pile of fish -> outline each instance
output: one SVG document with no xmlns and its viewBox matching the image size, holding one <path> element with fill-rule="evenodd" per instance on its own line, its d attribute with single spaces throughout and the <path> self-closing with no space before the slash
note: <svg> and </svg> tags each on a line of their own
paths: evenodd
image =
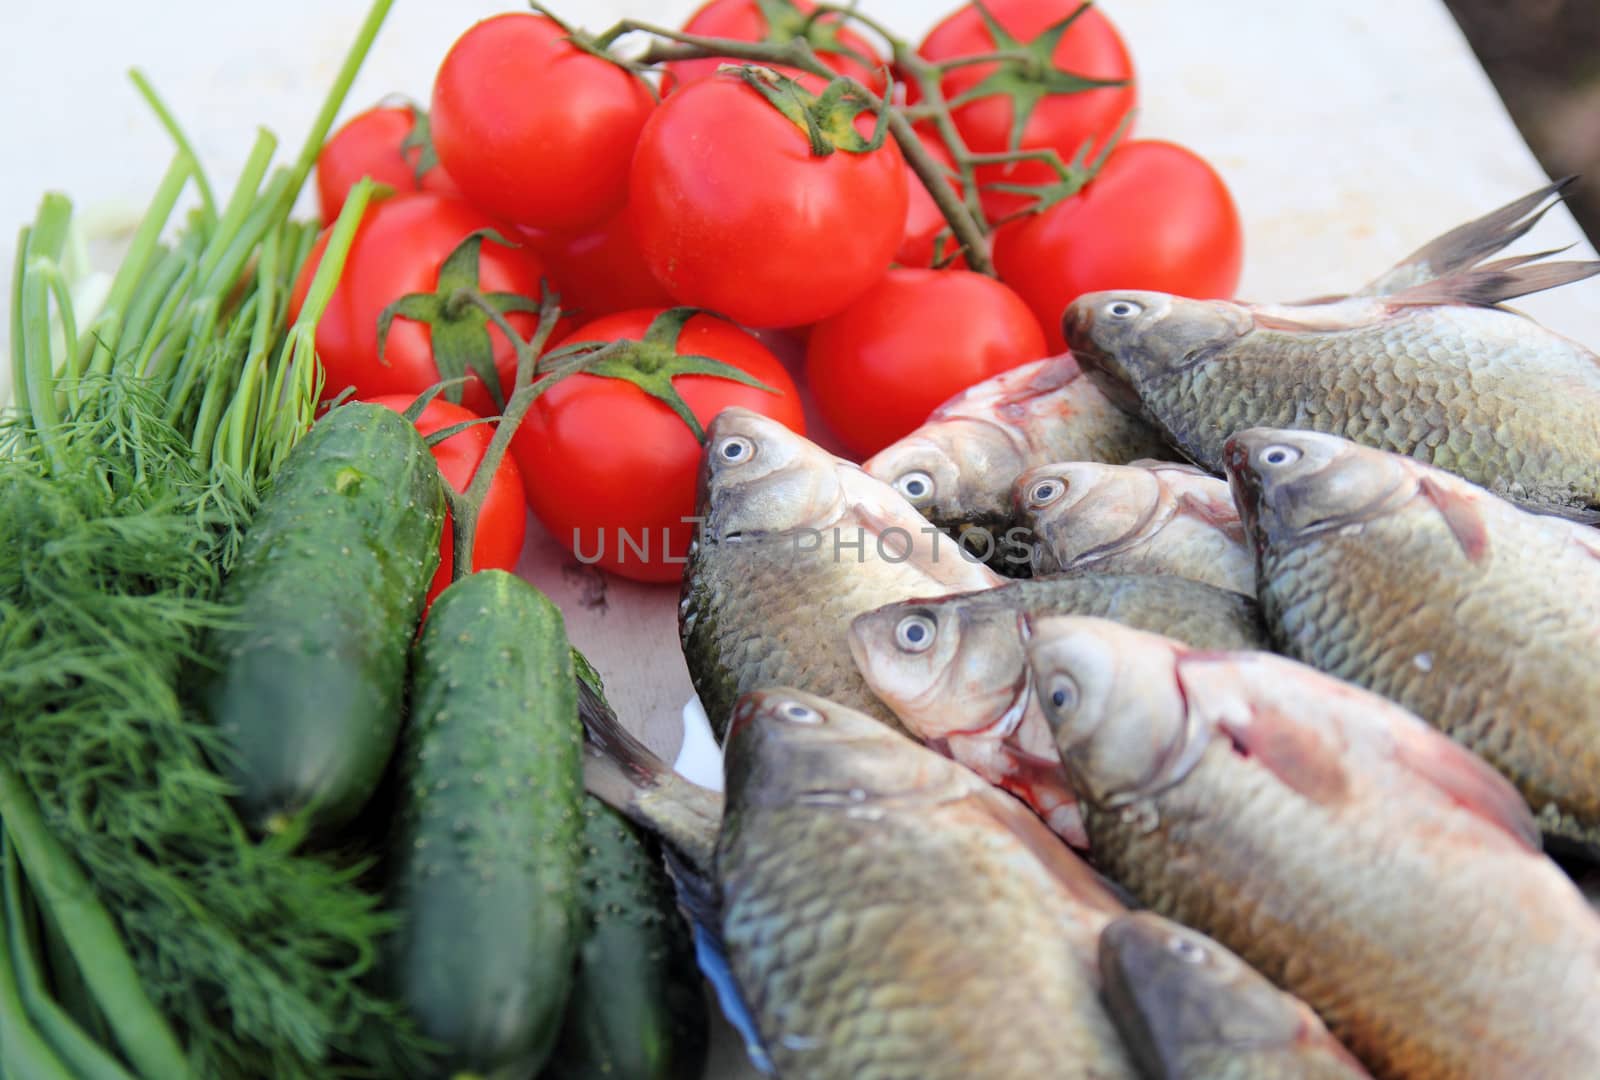
<svg viewBox="0 0 1600 1080">
<path fill-rule="evenodd" d="M 1254 305 L 1133 292 L 1084 296 L 1063 317 L 1072 354 L 1015 370 L 961 394 L 901 442 L 856 467 L 755 413 L 729 409 L 709 425 L 701 477 L 702 527 L 686 567 L 679 621 L 690 675 L 725 746 L 725 796 L 694 787 L 651 756 L 609 716 L 590 710 L 589 787 L 666 838 L 703 961 L 758 1063 L 783 1077 L 1590 1078 L 1600 1075 L 1600 920 L 1569 876 L 1600 863 L 1600 529 L 1600 358 L 1501 304 L 1600 272 L 1600 264 L 1494 257 L 1561 197 L 1558 183 L 1444 235 L 1356 293 L 1291 305 Z"/>
</svg>

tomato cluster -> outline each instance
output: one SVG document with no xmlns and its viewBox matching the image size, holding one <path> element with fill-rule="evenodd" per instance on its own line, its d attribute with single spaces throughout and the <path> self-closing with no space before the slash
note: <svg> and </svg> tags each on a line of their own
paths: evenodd
<svg viewBox="0 0 1600 1080">
<path fill-rule="evenodd" d="M 942 401 L 970 384 L 1062 348 L 1059 314 L 1081 292 L 1146 287 L 1198 296 L 1229 296 L 1241 270 L 1240 220 L 1224 183 L 1205 161 L 1175 144 L 1126 137 L 1138 89 L 1127 46 L 1101 8 L 1076 0 L 992 0 L 961 5 L 916 47 L 877 40 L 878 25 L 801 0 L 709 0 L 683 27 L 705 43 L 671 50 L 653 67 L 618 60 L 600 40 L 539 14 L 508 13 L 471 26 L 442 59 L 429 109 L 386 105 L 356 116 L 327 143 L 318 164 L 319 199 L 330 227 L 354 181 L 372 175 L 387 191 L 368 208 L 316 336 L 330 397 L 348 390 L 398 407 L 442 381 L 444 396 L 423 414 L 422 429 L 500 413 L 517 382 L 517 351 L 505 330 L 530 339 L 544 293 L 558 294 L 563 315 L 538 371 L 578 369 L 535 400 L 514 436 L 492 525 L 504 542 L 476 545 L 479 564 L 510 568 L 522 539 L 503 491 L 524 488 L 527 505 L 561 543 L 621 574 L 646 580 L 674 580 L 687 542 L 701 429 L 721 408 L 738 403 L 804 428 L 797 384 L 768 345 L 790 341 L 834 445 L 864 457 L 905 434 Z M 486 425 L 449 439 L 453 481 L 490 440 Z M 295 317 L 320 259 L 326 233 L 297 282 L 289 317 Z M 730 56 L 754 47 L 778 62 L 754 65 Z M 950 180 L 940 202 L 930 172 Z"/>
</svg>

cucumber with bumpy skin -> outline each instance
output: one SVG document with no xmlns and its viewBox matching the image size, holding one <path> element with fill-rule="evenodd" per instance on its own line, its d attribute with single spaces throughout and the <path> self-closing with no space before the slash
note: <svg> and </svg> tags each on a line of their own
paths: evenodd
<svg viewBox="0 0 1600 1080">
<path fill-rule="evenodd" d="M 543 1076 L 545 1080 L 584 1080 L 603 1076 L 615 1080 L 692 1080 L 703 1074 L 706 1060 L 708 1012 L 688 926 L 677 911 L 673 885 L 662 865 L 660 848 L 611 808 L 589 795 L 585 800 L 584 912 L 587 930 L 558 1048 Z"/>
<path fill-rule="evenodd" d="M 295 824 L 328 831 L 348 822 L 372 795 L 392 754 L 399 729 L 407 655 L 437 563 L 444 512 L 442 484 L 432 454 L 409 421 L 382 406 L 357 403 L 334 408 L 293 449 L 253 521 L 221 599 L 239 609 L 238 623 L 215 633 L 210 648 L 220 667 L 206 694 L 207 709 L 227 745 L 223 770 L 237 787 L 241 816 L 255 828 L 277 833 Z"/>
<path fill-rule="evenodd" d="M 581 735 L 573 664 L 561 614 L 542 594 L 511 574 L 489 569 L 459 580 L 437 598 L 413 654 L 411 718 L 401 746 L 399 804 L 390 900 L 400 920 L 390 957 L 393 991 L 426 1035 L 444 1045 L 443 1071 L 529 1077 L 543 1064 L 558 1036 L 580 938 Z"/>
</svg>

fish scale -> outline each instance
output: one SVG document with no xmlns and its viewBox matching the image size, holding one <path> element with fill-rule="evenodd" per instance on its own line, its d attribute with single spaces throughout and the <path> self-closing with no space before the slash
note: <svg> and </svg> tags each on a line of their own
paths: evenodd
<svg viewBox="0 0 1600 1080">
<path fill-rule="evenodd" d="M 1600 848 L 1600 664 L 1600 552 L 1585 542 L 1593 531 L 1574 523 L 1527 513 L 1451 476 L 1413 462 L 1300 433 L 1264 431 L 1242 434 L 1229 467 L 1237 475 L 1244 517 L 1257 536 L 1262 614 L 1283 651 L 1324 671 L 1382 694 L 1416 713 L 1483 757 L 1513 781 L 1538 816 L 1545 834 L 1593 849 Z M 1321 446 L 1331 457 L 1312 472 L 1275 474 L 1257 460 L 1266 445 L 1301 446 L 1308 462 Z M 1312 506 L 1311 518 L 1348 512 L 1352 519 L 1340 528 L 1284 524 L 1275 507 Z M 1391 482 L 1396 485 L 1380 505 L 1361 510 L 1361 499 Z M 1482 551 L 1468 550 L 1457 530 L 1482 530 Z M 1437 498 L 1454 508 L 1442 513 Z"/>
<path fill-rule="evenodd" d="M 894 490 L 772 420 L 742 409 L 727 409 L 709 425 L 698 506 L 705 527 L 690 548 L 679 605 L 680 639 L 691 678 L 714 730 L 722 734 L 739 694 L 765 686 L 795 686 L 898 726 L 893 713 L 872 694 L 855 666 L 847 637 L 851 621 L 857 614 L 903 598 L 997 585 L 1002 579 L 962 555 Z M 745 456 L 724 463 L 716 455 L 725 444 L 747 449 Z"/>
<path fill-rule="evenodd" d="M 1276 988 L 1268 979 L 1212 939 L 1146 910 L 1122 917 L 1101 932 L 1100 957 L 1108 1008 L 1149 1080 L 1368 1080 L 1369 1075 L 1302 1001 Z"/>
<path fill-rule="evenodd" d="M 689 564 L 682 607 L 683 642 L 695 688 L 715 726 L 722 728 L 740 692 L 762 686 L 797 685 L 897 726 L 893 713 L 878 701 L 862 679 L 851 656 L 846 635 L 852 618 L 863 610 L 928 589 L 929 580 L 900 564 L 836 562 L 825 549 L 812 555 L 796 554 L 794 538 L 786 536 L 764 541 L 744 541 L 730 544 L 702 543 Z"/>
<path fill-rule="evenodd" d="M 1292 661 L 1266 654 L 1205 652 L 1103 620 L 1055 617 L 1030 622 L 1029 662 L 1059 748 L 1074 779 L 1096 863 L 1150 909 L 1207 934 L 1318 1012 L 1331 1032 L 1378 1077 L 1413 1080 L 1579 1080 L 1600 1060 L 1600 923 L 1566 875 L 1538 850 L 1534 819 L 1507 781 L 1399 706 Z"/>
<path fill-rule="evenodd" d="M 1092 294 L 1077 301 L 1068 315 L 1071 342 L 1086 370 L 1123 402 L 1136 393 L 1142 412 L 1166 432 L 1183 451 L 1208 470 L 1221 471 L 1223 444 L 1235 431 L 1260 426 L 1314 430 L 1415 457 L 1520 502 L 1541 508 L 1581 510 L 1600 508 L 1600 362 L 1589 350 L 1506 308 L 1460 304 L 1391 307 L 1369 299 L 1306 307 L 1257 308 L 1131 292 Z M 1119 302 L 1149 306 L 1138 328 L 1107 325 L 1106 307 Z M 1302 329 L 1279 328 L 1283 320 L 1304 319 Z"/>
<path fill-rule="evenodd" d="M 1100 999 L 1096 948 L 1100 929 L 1123 909 L 1083 865 L 1017 804 L 966 771 L 856 711 L 784 687 L 743 696 L 727 741 L 727 811 L 715 855 L 721 941 L 762 1043 L 779 1075 L 821 1080 L 952 1080 L 1046 1076 L 1068 1080 L 1133 1080 L 1136 1075 Z"/>
<path fill-rule="evenodd" d="M 1445 988 L 1485 982 L 1484 956 L 1503 956 L 1483 994 L 1514 1000 L 1525 991 L 1540 1001 L 1560 1000 L 1547 981 L 1554 971 L 1563 991 L 1584 1003 L 1595 995 L 1600 932 L 1590 934 L 1591 955 L 1576 963 L 1565 960 L 1570 944 L 1553 939 L 1531 954 L 1527 936 L 1496 933 L 1503 927 L 1525 927 L 1528 918 L 1514 914 L 1519 899 L 1495 861 L 1458 862 L 1444 875 L 1412 832 L 1393 830 L 1381 815 L 1355 816 L 1326 813 L 1298 798 L 1218 742 L 1185 781 L 1149 801 L 1161 825 L 1147 832 L 1121 812 L 1086 808 L 1085 816 L 1096 857 L 1107 873 L 1160 913 L 1209 933 L 1293 994 L 1315 1005 L 1328 1027 L 1378 1075 L 1423 1080 L 1480 1076 L 1574 1076 L 1549 1072 L 1542 1037 L 1561 1030 L 1519 1013 L 1504 1027 Z M 1462 912 L 1460 919 L 1409 919 L 1419 881 L 1429 881 L 1439 910 Z M 1478 939 L 1470 955 L 1450 946 L 1464 934 Z M 1600 1055 L 1600 1042 L 1592 1041 L 1570 1050 Z M 1569 1008 L 1569 1018 L 1591 1007 L 1583 1003 Z M 1481 1071 L 1485 1057 L 1498 1063 L 1493 1071 Z"/>
<path fill-rule="evenodd" d="M 1018 478 L 1013 495 L 1019 522 L 1031 530 L 1034 540 L 1034 573 L 1082 570 L 1124 574 L 1175 574 L 1241 593 L 1254 594 L 1253 556 L 1242 542 L 1242 530 L 1226 484 L 1189 466 L 1143 461 L 1124 466 L 1087 462 L 1057 463 L 1030 470 Z"/>
<path fill-rule="evenodd" d="M 1287 653 L 1342 678 L 1373 689 L 1427 717 L 1438 717 L 1449 734 L 1490 761 L 1516 783 L 1547 826 L 1560 827 L 1545 808 L 1559 801 L 1591 828 L 1600 820 L 1600 743 L 1600 714 L 1583 721 L 1584 703 L 1600 701 L 1600 681 L 1591 658 L 1594 640 L 1553 625 L 1539 644 L 1540 668 L 1514 662 L 1520 650 L 1496 634 L 1486 642 L 1465 640 L 1447 632 L 1447 622 L 1468 622 L 1494 629 L 1506 611 L 1528 606 L 1530 582 L 1519 578 L 1481 581 L 1464 593 L 1446 546 L 1455 545 L 1442 526 L 1417 530 L 1374 529 L 1383 535 L 1363 541 L 1339 537 L 1262 557 L 1263 612 Z M 1460 595 L 1455 605 L 1401 610 L 1394 600 L 1405 590 Z M 1426 672 L 1414 660 L 1424 653 L 1430 656 Z"/>
<path fill-rule="evenodd" d="M 1041 1007 L 1036 994 L 1060 1004 L 1063 995 L 1040 983 L 1039 967 L 1023 957 L 1068 933 L 1083 940 L 1084 928 L 1064 927 L 1041 910 L 1027 874 L 978 876 L 965 853 L 973 838 L 960 821 L 878 821 L 854 821 L 844 812 L 822 815 L 813 812 L 764 816 L 759 850 L 737 841 L 723 845 L 718 864 L 724 891 L 724 935 L 753 1012 L 805 1017 L 804 1025 L 787 1033 L 827 1038 L 834 1046 L 859 1045 L 861 1054 L 846 1069 L 825 1075 L 946 1077 L 1056 1075 L 1066 1063 L 1094 1058 L 1097 1046 L 1067 1042 L 1061 1036 L 1062 1018 Z M 1003 1061 L 990 1050 L 991 1034 L 980 1025 L 949 1015 L 943 1003 L 896 986 L 864 983 L 860 959 L 865 949 L 875 955 L 873 967 L 896 978 L 917 970 L 963 988 L 963 996 L 987 1002 L 996 1017 L 1012 1017 L 1018 1026 L 1006 1043 L 1023 1049 Z M 944 1027 L 963 1054 L 934 1071 L 880 1071 L 879 1062 L 913 1059 L 929 1028 Z M 993 935 L 997 910 L 1006 912 L 1007 964 L 978 964 L 958 951 L 930 947 L 933 941 Z M 854 896 L 845 913 L 789 913 L 790 905 L 821 904 L 845 882 Z M 1088 1013 L 1103 1041 L 1116 1039 L 1095 1005 Z M 829 866 L 793 857 L 796 851 L 829 851 Z M 780 1033 L 768 1048 L 782 1071 L 785 1054 Z M 925 911 L 924 897 L 934 890 L 947 894 L 934 912 Z M 832 921 L 850 923 L 848 932 L 828 931 Z"/>
</svg>

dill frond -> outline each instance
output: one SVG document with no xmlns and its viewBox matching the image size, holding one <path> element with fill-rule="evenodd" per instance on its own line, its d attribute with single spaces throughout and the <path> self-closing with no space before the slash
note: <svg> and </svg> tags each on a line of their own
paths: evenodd
<svg viewBox="0 0 1600 1080">
<path fill-rule="evenodd" d="M 213 599 L 257 499 L 252 483 L 197 467 L 187 440 L 163 418 L 164 400 L 137 379 L 113 374 L 81 395 L 83 406 L 58 426 L 52 461 L 33 443 L 0 430 L 0 753 L 28 783 L 54 836 L 75 855 L 119 927 L 145 989 L 181 1035 L 199 1074 L 226 1078 L 395 1075 L 421 1050 L 397 1006 L 371 990 L 369 976 L 390 919 L 358 882 L 365 864 L 335 855 L 297 852 L 247 834 L 213 765 L 220 751 L 217 735 L 189 698 L 206 673 L 200 647 L 205 633 L 237 616 Z"/>
</svg>

